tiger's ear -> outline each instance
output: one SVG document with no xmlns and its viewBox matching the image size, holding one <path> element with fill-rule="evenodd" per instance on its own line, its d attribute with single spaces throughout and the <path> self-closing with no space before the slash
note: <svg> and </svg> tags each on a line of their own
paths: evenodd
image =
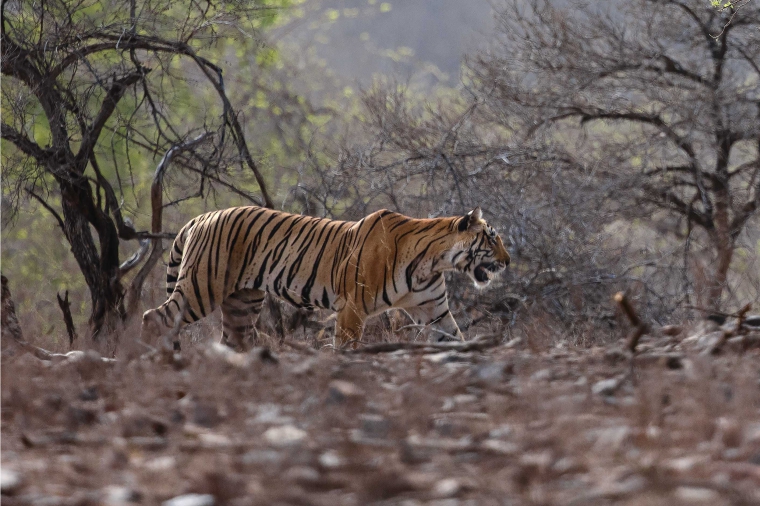
<svg viewBox="0 0 760 506">
<path fill-rule="evenodd" d="M 470 232 L 475 233 L 480 232 L 483 228 L 482 212 L 480 207 L 476 207 L 471 211 L 466 214 L 460 221 L 458 227 L 460 232 L 464 232 L 469 230 Z"/>
</svg>

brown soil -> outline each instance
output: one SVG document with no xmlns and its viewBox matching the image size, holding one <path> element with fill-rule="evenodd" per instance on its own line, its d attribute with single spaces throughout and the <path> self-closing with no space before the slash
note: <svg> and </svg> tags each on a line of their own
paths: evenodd
<svg viewBox="0 0 760 506">
<path fill-rule="evenodd" d="M 215 504 L 309 504 L 326 505 L 397 504 L 528 504 L 597 505 L 760 504 L 760 353 L 756 350 L 713 357 L 674 348 L 651 347 L 634 360 L 604 348 L 530 350 L 504 346 L 481 352 L 416 355 L 405 352 L 374 355 L 275 349 L 276 361 L 261 356 L 260 349 L 236 364 L 198 344 L 187 344 L 179 362 L 122 358 L 114 364 L 101 363 L 96 354 L 57 363 L 43 362 L 27 355 L 10 359 L 2 365 L 2 430 L 3 504 L 157 504 L 184 493 L 212 494 Z M 20 482 L 5 482 L 9 470 Z"/>
</svg>

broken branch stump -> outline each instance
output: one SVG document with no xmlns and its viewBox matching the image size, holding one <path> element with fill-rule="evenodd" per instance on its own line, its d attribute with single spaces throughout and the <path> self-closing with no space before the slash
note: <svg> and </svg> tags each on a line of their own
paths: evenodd
<svg viewBox="0 0 760 506">
<path fill-rule="evenodd" d="M 69 336 L 70 348 L 73 347 L 73 343 L 77 338 L 77 334 L 74 325 L 70 308 L 69 293 L 67 289 L 63 298 L 58 293 L 56 294 L 59 306 L 61 309 L 66 327 L 67 332 Z"/>
<path fill-rule="evenodd" d="M 649 326 L 643 322 L 636 312 L 631 303 L 623 292 L 617 292 L 614 297 L 615 302 L 620 306 L 622 310 L 626 315 L 630 322 L 635 327 L 626 340 L 626 347 L 631 353 L 635 353 L 635 350 L 641 337 L 650 331 Z"/>
</svg>

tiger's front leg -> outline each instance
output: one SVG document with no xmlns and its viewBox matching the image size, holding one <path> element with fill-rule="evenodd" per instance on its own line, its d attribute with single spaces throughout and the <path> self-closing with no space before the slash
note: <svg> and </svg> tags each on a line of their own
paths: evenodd
<svg viewBox="0 0 760 506">
<path fill-rule="evenodd" d="M 348 343 L 354 341 L 352 346 L 355 350 L 357 346 L 356 342 L 362 337 L 363 329 L 367 315 L 349 305 L 345 307 L 338 312 L 336 324 L 334 346 L 336 349 L 340 349 Z"/>
<path fill-rule="evenodd" d="M 238 351 L 246 351 L 256 344 L 258 339 L 258 333 L 255 327 L 265 296 L 265 292 L 253 289 L 241 289 L 232 293 L 226 298 L 221 306 L 223 331 L 222 343 Z"/>
<path fill-rule="evenodd" d="M 440 341 L 455 340 L 464 341 L 464 338 L 456 322 L 448 308 L 447 299 L 444 298 L 442 302 L 433 302 L 410 308 L 404 308 L 416 324 L 427 326 L 423 330 L 422 335 L 430 341 Z"/>
</svg>

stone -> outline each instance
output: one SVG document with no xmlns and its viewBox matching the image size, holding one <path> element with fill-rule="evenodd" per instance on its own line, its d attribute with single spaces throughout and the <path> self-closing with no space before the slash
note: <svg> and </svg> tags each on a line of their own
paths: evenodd
<svg viewBox="0 0 760 506">
<path fill-rule="evenodd" d="M 720 497 L 720 495 L 717 491 L 707 488 L 682 486 L 675 489 L 674 494 L 677 498 L 689 504 L 701 503 L 706 504 L 716 504 Z"/>
<path fill-rule="evenodd" d="M 168 471 L 174 469 L 176 466 L 176 460 L 174 457 L 166 455 L 168 456 L 163 456 L 152 459 L 145 462 L 144 467 L 148 470 L 155 472 L 160 471 Z"/>
<path fill-rule="evenodd" d="M 547 451 L 531 453 L 526 453 L 520 456 L 519 463 L 525 467 L 534 469 L 542 474 L 548 470 L 552 464 L 552 457 L 551 452 Z"/>
<path fill-rule="evenodd" d="M 592 393 L 596 395 L 609 396 L 613 395 L 619 387 L 621 383 L 620 378 L 609 378 L 611 379 L 602 380 L 597 382 L 593 384 L 592 389 Z"/>
<path fill-rule="evenodd" d="M 4 467 L 0 469 L 0 492 L 4 495 L 13 495 L 22 486 L 22 479 L 20 474 L 13 470 Z"/>
<path fill-rule="evenodd" d="M 361 426 L 361 430 L 364 437 L 375 439 L 381 439 L 387 437 L 390 429 L 390 422 L 385 418 L 379 415 L 369 414 L 364 414 L 360 416 Z"/>
<path fill-rule="evenodd" d="M 232 440 L 224 434 L 215 433 L 211 432 L 203 432 L 198 435 L 198 440 L 204 448 L 216 448 L 218 449 L 225 448 L 232 446 Z"/>
<path fill-rule="evenodd" d="M 352 383 L 344 380 L 332 380 L 328 387 L 328 402 L 340 403 L 350 399 L 356 399 L 361 397 L 365 394 L 362 390 Z"/>
<path fill-rule="evenodd" d="M 318 364 L 318 359 L 315 357 L 310 357 L 300 362 L 294 366 L 291 370 L 292 373 L 297 376 L 304 375 L 311 373 Z"/>
<path fill-rule="evenodd" d="M 106 506 L 122 506 L 131 503 L 138 503 L 142 501 L 142 495 L 138 492 L 127 487 L 111 485 L 113 486 L 104 487 L 101 498 L 102 502 Z"/>
<path fill-rule="evenodd" d="M 288 446 L 301 443 L 308 435 L 305 431 L 292 425 L 285 425 L 283 426 L 271 427 L 264 432 L 264 438 L 271 444 L 275 446 Z"/>
<path fill-rule="evenodd" d="M 456 478 L 446 478 L 435 483 L 432 491 L 435 496 L 441 498 L 446 498 L 453 497 L 460 493 L 462 489 L 462 484 Z"/>
<path fill-rule="evenodd" d="M 223 361 L 232 366 L 245 369 L 251 365 L 252 357 L 246 353 L 238 353 L 228 346 L 219 342 L 215 342 L 206 348 L 205 353 L 208 358 L 215 359 Z"/>
<path fill-rule="evenodd" d="M 473 365 L 470 369 L 470 375 L 472 379 L 478 382 L 486 384 L 495 384 L 502 383 L 508 380 L 508 376 L 512 371 L 512 365 L 505 362 L 486 362 Z"/>
<path fill-rule="evenodd" d="M 631 431 L 628 426 L 618 426 L 599 429 L 594 429 L 592 437 L 595 441 L 594 446 L 595 450 L 600 451 L 607 449 L 610 449 L 614 451 L 619 450 L 629 438 Z"/>
<path fill-rule="evenodd" d="M 551 466 L 551 470 L 558 474 L 562 475 L 561 474 L 577 472 L 584 470 L 584 467 L 577 461 L 570 457 L 563 457 L 558 460 Z"/>
<path fill-rule="evenodd" d="M 424 359 L 437 364 L 444 364 L 446 363 L 462 361 L 461 354 L 454 351 L 446 351 L 442 352 L 423 355 Z"/>
<path fill-rule="evenodd" d="M 716 422 L 716 431 L 715 438 L 723 444 L 727 448 L 734 448 L 740 446 L 742 439 L 742 429 L 740 424 L 736 420 L 723 417 L 719 417 Z"/>
<path fill-rule="evenodd" d="M 745 444 L 750 444 L 760 442 L 760 423 L 750 423 L 745 426 L 743 436 Z"/>
<path fill-rule="evenodd" d="M 503 438 L 507 437 L 511 435 L 515 432 L 513 426 L 509 424 L 502 424 L 494 428 L 489 431 L 489 437 L 494 438 Z"/>
<path fill-rule="evenodd" d="M 278 464 L 283 460 L 283 456 L 279 452 L 271 450 L 253 450 L 245 453 L 241 458 L 242 463 L 246 465 L 271 465 Z"/>
<path fill-rule="evenodd" d="M 485 450 L 487 450 L 497 454 L 506 455 L 514 455 L 519 454 L 520 448 L 516 443 L 505 441 L 498 439 L 486 439 L 481 443 L 481 447 Z"/>
<path fill-rule="evenodd" d="M 689 455 L 691 456 L 686 456 L 669 460 L 664 462 L 664 467 L 677 473 L 684 474 L 689 473 L 699 465 L 706 463 L 709 459 L 705 456 L 701 455 Z"/>
<path fill-rule="evenodd" d="M 292 424 L 294 420 L 292 416 L 282 415 L 282 406 L 270 403 L 264 403 L 259 405 L 255 408 L 257 412 L 256 416 L 247 420 L 247 424 L 261 424 L 284 425 L 288 425 Z"/>
<path fill-rule="evenodd" d="M 288 469 L 281 477 L 287 480 L 302 484 L 307 484 L 319 481 L 320 475 L 316 469 L 306 466 L 295 466 Z"/>
<path fill-rule="evenodd" d="M 207 494 L 187 494 L 175 497 L 162 503 L 162 506 L 213 506 L 215 503 L 215 499 L 213 495 Z"/>
<path fill-rule="evenodd" d="M 530 380 L 538 382 L 549 381 L 553 378 L 553 372 L 548 368 L 537 371 L 531 375 Z"/>
<path fill-rule="evenodd" d="M 320 465 L 325 468 L 330 469 L 335 469 L 344 466 L 346 462 L 344 458 L 340 456 L 340 454 L 334 450 L 328 450 L 320 455 L 318 460 Z"/>
</svg>

